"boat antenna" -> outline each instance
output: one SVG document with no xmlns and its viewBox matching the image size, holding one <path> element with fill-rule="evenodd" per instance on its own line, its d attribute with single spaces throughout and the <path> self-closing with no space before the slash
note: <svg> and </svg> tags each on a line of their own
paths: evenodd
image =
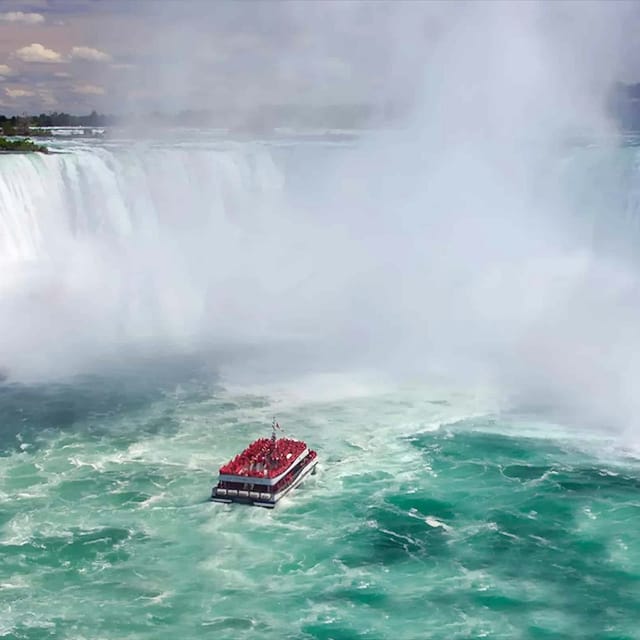
<svg viewBox="0 0 640 640">
<path fill-rule="evenodd" d="M 272 432 L 271 439 L 272 445 L 275 445 L 276 439 L 276 428 L 279 428 L 279 426 L 276 422 L 276 419 L 274 415 L 272 422 Z"/>
</svg>

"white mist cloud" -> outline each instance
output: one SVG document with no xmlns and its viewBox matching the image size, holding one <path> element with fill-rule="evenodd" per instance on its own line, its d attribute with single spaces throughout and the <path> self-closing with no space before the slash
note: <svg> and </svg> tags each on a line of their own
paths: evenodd
<svg viewBox="0 0 640 640">
<path fill-rule="evenodd" d="M 58 105 L 58 101 L 52 90 L 46 89 L 39 89 L 37 92 L 38 98 L 40 103 L 49 109 Z"/>
<path fill-rule="evenodd" d="M 628 156 L 601 160 L 610 147 L 587 149 L 566 144 L 576 133 L 598 140 L 614 131 L 605 111 L 606 88 L 621 72 L 632 73 L 639 12 L 632 3 L 260 3 L 200 4 L 197 19 L 190 20 L 183 3 L 136 4 L 152 13 L 118 41 L 131 57 L 91 39 L 119 59 L 136 61 L 132 82 L 113 85 L 124 94 L 132 90 L 158 107 L 211 105 L 213 96 L 238 104 L 304 100 L 314 106 L 350 100 L 413 101 L 411 116 L 394 131 L 374 133 L 346 150 L 299 149 L 281 181 L 272 177 L 273 157 L 243 162 L 241 150 L 197 155 L 168 149 L 149 171 L 144 153 L 137 170 L 117 174 L 103 162 L 81 169 L 102 172 L 90 209 L 111 232 L 75 238 L 66 228 L 64 187 L 53 174 L 40 175 L 26 195 L 38 194 L 51 213 L 49 234 L 27 233 L 19 250 L 31 249 L 31 237 L 60 243 L 52 248 L 62 272 L 45 271 L 62 312 L 56 329 L 69 340 L 51 366 L 77 355 L 68 326 L 89 315 L 82 328 L 87 350 L 126 329 L 123 317 L 131 318 L 139 335 L 170 339 L 172 322 L 195 340 L 305 337 L 321 346 L 308 361 L 356 356 L 398 371 L 444 370 L 457 380 L 477 370 L 524 403 L 548 402 L 582 420 L 629 425 L 640 415 L 639 273 L 633 232 L 635 182 L 607 175 Z M 32 319 L 43 351 L 34 350 L 27 325 L 13 320 L 10 306 L 1 316 L 6 328 L 26 335 L 8 343 L 19 362 L 25 352 L 46 354 L 52 304 L 46 299 L 34 313 L 27 299 L 23 317 Z M 272 181 L 286 192 L 270 209 L 262 187 Z M 107 91 L 97 84 L 77 84 L 74 93 L 100 96 Z M 64 269 L 81 283 L 75 295 L 64 294 Z M 151 37 L 141 38 L 137 28 L 148 20 Z M 611 248 L 597 244 L 606 231 L 613 237 Z M 629 242 L 631 259 L 618 249 Z M 69 250 L 84 242 L 85 254 Z M 633 162 L 624 169 L 633 178 Z"/>
<path fill-rule="evenodd" d="M 15 51 L 15 56 L 19 59 L 25 62 L 48 63 L 60 63 L 64 61 L 61 54 L 38 43 L 33 43 L 33 44 L 23 47 Z"/>
<path fill-rule="evenodd" d="M 70 57 L 73 59 L 80 60 L 98 62 L 107 62 L 111 60 L 111 56 L 107 53 L 94 48 L 82 46 L 76 46 L 71 49 Z"/>
<path fill-rule="evenodd" d="M 89 95 L 104 95 L 105 91 L 104 87 L 92 84 L 84 84 L 80 85 L 75 85 L 72 89 L 74 93 L 78 94 Z"/>
<path fill-rule="evenodd" d="M 5 90 L 6 95 L 12 98 L 30 97 L 36 95 L 34 91 L 28 89 L 20 88 L 9 88 L 8 86 Z"/>
<path fill-rule="evenodd" d="M 0 76 L 9 77 L 16 75 L 16 72 L 6 64 L 0 64 Z"/>
<path fill-rule="evenodd" d="M 374 136 L 362 150 L 336 168 L 336 183 L 328 187 L 329 199 L 318 203 L 318 211 L 337 213 L 329 220 L 348 227 L 354 246 L 364 247 L 370 276 L 362 281 L 372 325 L 381 317 L 394 332 L 377 325 L 374 342 L 400 368 L 440 366 L 459 378 L 478 368 L 521 403 L 552 405 L 578 421 L 621 426 L 636 423 L 640 405 L 631 389 L 640 381 L 640 341 L 630 328 L 640 324 L 640 306 L 634 293 L 640 286 L 639 264 L 627 261 L 616 251 L 595 248 L 594 220 L 606 220 L 609 233 L 623 246 L 624 219 L 638 214 L 613 203 L 579 207 L 580 193 L 598 193 L 592 180 L 606 180 L 586 168 L 599 154 L 568 144 L 577 133 L 599 141 L 616 131 L 606 112 L 607 89 L 621 67 L 619 51 L 632 31 L 627 15 L 607 6 L 562 5 L 564 16 L 552 4 L 468 4 L 440 10 L 438 38 L 415 48 L 412 76 L 417 87 L 415 108 L 404 132 Z M 574 183 L 563 174 L 575 165 Z M 617 184 L 608 194 L 627 187 Z"/>
<path fill-rule="evenodd" d="M 46 20 L 42 14 L 30 12 L 12 11 L 14 12 L 6 12 L 0 13 L 0 21 L 15 23 L 22 23 L 34 25 L 43 23 Z"/>
</svg>

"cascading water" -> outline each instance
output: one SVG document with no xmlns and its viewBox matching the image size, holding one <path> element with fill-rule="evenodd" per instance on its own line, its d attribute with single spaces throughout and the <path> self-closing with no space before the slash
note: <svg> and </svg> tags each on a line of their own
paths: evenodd
<svg viewBox="0 0 640 640">
<path fill-rule="evenodd" d="M 210 323 L 208 333 L 223 332 L 243 320 L 233 312 L 248 313 L 250 296 L 259 304 L 260 282 L 269 291 L 267 279 L 280 257 L 268 253 L 274 248 L 269 239 L 282 211 L 283 177 L 268 150 L 253 144 L 238 145 L 228 144 L 218 148 L 191 146 L 130 148 L 76 147 L 49 155 L 0 156 L 0 261 L 3 272 L 0 303 L 4 310 L 5 340 L 10 335 L 5 357 L 27 317 L 29 324 L 40 325 L 50 341 L 78 332 L 85 335 L 85 349 L 91 350 L 90 339 L 98 343 L 144 339 L 170 341 L 195 337 Z M 238 282 L 241 288 L 244 279 L 247 290 L 239 293 L 234 304 L 229 288 L 220 289 L 220 283 Z M 45 337 L 32 325 L 35 342 Z M 23 333 L 22 347 L 26 350 L 31 337 Z M 63 338 L 71 351 L 74 344 Z"/>
<path fill-rule="evenodd" d="M 86 146 L 73 143 L 50 155 L 0 156 L 0 245 L 3 366 L 19 375 L 72 371 L 116 346 L 142 342 L 189 349 L 210 341 L 219 343 L 295 339 L 321 342 L 323 356 L 356 351 L 388 369 L 463 358 L 468 363 L 489 358 L 512 377 L 514 363 L 533 347 L 522 337 L 540 331 L 550 319 L 561 317 L 566 344 L 588 314 L 602 314 L 593 291 L 606 273 L 627 298 L 637 269 L 638 189 L 637 149 L 606 146 L 565 148 L 519 173 L 499 175 L 494 167 L 477 165 L 472 155 L 462 162 L 463 149 L 444 148 L 440 162 L 425 169 L 426 180 L 388 169 L 382 182 L 372 181 L 385 157 L 369 151 L 386 145 L 384 134 L 374 144 L 330 148 L 309 142 L 288 145 L 245 143 Z M 607 323 L 627 325 L 636 312 L 630 299 L 626 318 L 607 318 Z M 403 162 L 409 168 L 415 145 L 390 149 L 407 155 Z M 588 340 L 599 340 L 600 328 L 588 327 Z"/>
<path fill-rule="evenodd" d="M 163 234 L 182 233 L 194 228 L 206 232 L 214 225 L 221 227 L 232 222 L 237 225 L 248 212 L 253 213 L 252 222 L 273 200 L 273 193 L 282 189 L 282 179 L 269 154 L 258 147 L 230 148 L 218 150 L 172 148 L 168 149 L 110 150 L 103 148 L 81 148 L 45 156 L 33 154 L 3 157 L 0 177 L 1 247 L 3 261 L 32 261 L 54 259 L 67 250 L 70 244 L 96 239 L 107 245 L 134 245 Z"/>
</svg>

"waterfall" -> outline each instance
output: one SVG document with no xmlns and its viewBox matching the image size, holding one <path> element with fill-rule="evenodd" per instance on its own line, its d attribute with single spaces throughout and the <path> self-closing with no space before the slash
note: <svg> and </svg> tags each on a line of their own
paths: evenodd
<svg viewBox="0 0 640 640">
<path fill-rule="evenodd" d="M 182 234 L 197 226 L 199 234 L 206 230 L 220 232 L 220 225 L 252 223 L 254 217 L 265 211 L 283 185 L 283 178 L 268 152 L 257 145 L 216 150 L 192 148 L 153 148 L 146 150 L 109 150 L 105 148 L 82 148 L 67 152 L 48 155 L 33 154 L 0 156 L 0 261 L 34 261 L 54 259 L 86 241 L 96 241 L 113 246 L 130 247 L 168 233 Z"/>
<path fill-rule="evenodd" d="M 468 354 L 493 363 L 509 358 L 508 369 L 521 367 L 522 352 L 558 331 L 558 341 L 568 346 L 582 328 L 582 342 L 608 340 L 614 326 L 622 337 L 640 313 L 635 302 L 640 202 L 640 157 L 636 147 L 573 148 L 523 164 L 510 175 L 507 164 L 481 165 L 482 149 L 441 149 L 439 164 L 431 153 L 428 166 L 421 164 L 421 140 L 402 148 L 383 136 L 352 147 L 334 149 L 313 142 L 290 145 L 242 143 L 89 146 L 75 143 L 52 154 L 0 155 L 0 368 L 58 371 L 63 365 L 79 368 L 83 359 L 108 354 L 114 345 L 148 343 L 198 349 L 204 342 L 256 344 L 293 340 L 323 345 L 316 357 L 339 358 L 357 352 L 402 366 L 464 361 Z"/>
<path fill-rule="evenodd" d="M 251 322 L 251 305 L 261 303 L 260 292 L 270 292 L 267 280 L 279 258 L 270 259 L 268 238 L 276 235 L 274 227 L 283 211 L 284 176 L 268 148 L 257 144 L 229 144 L 218 147 L 181 146 L 141 148 L 76 147 L 60 153 L 0 156 L 0 302 L 2 342 L 5 358 L 16 348 L 22 356 L 45 360 L 57 343 L 61 352 L 90 352 L 104 344 L 137 339 L 182 340 L 203 332 L 233 333 L 234 325 Z M 233 293 L 244 286 L 241 296 Z"/>
</svg>

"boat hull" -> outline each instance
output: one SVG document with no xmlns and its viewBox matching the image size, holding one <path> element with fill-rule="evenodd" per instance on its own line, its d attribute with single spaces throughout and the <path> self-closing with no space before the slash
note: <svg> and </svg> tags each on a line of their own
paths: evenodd
<svg viewBox="0 0 640 640">
<path fill-rule="evenodd" d="M 276 506 L 277 502 L 303 482 L 305 478 L 310 475 L 315 474 L 318 458 L 314 457 L 310 462 L 300 469 L 294 479 L 285 487 L 275 494 L 265 492 L 243 491 L 238 491 L 233 495 L 229 495 L 229 492 L 218 487 L 214 487 L 211 498 L 212 502 L 226 503 L 224 504 L 238 503 L 272 509 Z"/>
</svg>

